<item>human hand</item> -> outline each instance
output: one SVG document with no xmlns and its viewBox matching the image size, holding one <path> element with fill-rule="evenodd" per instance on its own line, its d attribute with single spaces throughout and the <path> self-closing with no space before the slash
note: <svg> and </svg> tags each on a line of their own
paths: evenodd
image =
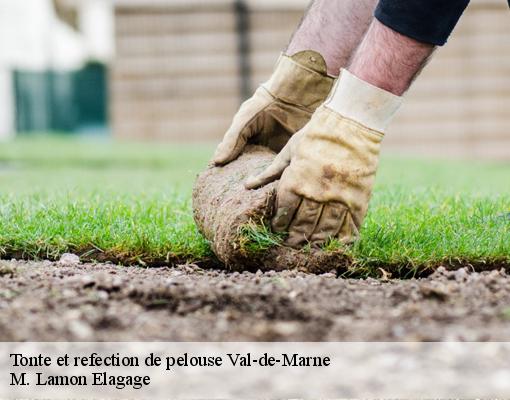
<svg viewBox="0 0 510 400">
<path fill-rule="evenodd" d="M 352 88 L 351 81 L 354 77 L 350 77 L 344 85 L 348 90 L 340 89 L 341 81 L 336 89 L 340 93 L 333 93 L 326 103 L 316 111 L 307 125 L 295 135 L 277 156 L 271 165 L 260 174 L 247 180 L 246 187 L 252 189 L 262 186 L 281 177 L 277 192 L 276 211 L 271 222 L 273 231 L 289 233 L 286 244 L 292 247 L 301 247 L 307 243 L 318 246 L 330 239 L 335 238 L 346 244 L 352 243 L 359 235 L 359 230 L 367 211 L 378 164 L 380 145 L 384 135 L 382 132 L 400 104 L 400 98 L 374 87 L 364 87 L 367 98 L 363 101 L 354 100 L 354 106 L 347 102 L 338 101 L 338 97 L 351 99 L 354 93 L 362 93 L 364 88 Z M 354 115 L 358 117 L 363 123 L 353 120 Z M 364 84 L 359 82 L 354 82 L 356 87 Z"/>
<path fill-rule="evenodd" d="M 282 55 L 279 60 L 272 76 L 269 81 L 259 87 L 251 98 L 244 102 L 235 116 L 221 143 L 217 148 L 213 160 L 216 165 L 223 165 L 237 158 L 248 143 L 263 145 L 278 153 L 283 148 L 291 136 L 308 122 L 313 112 L 325 99 L 329 93 L 333 84 L 333 78 L 326 75 L 326 64 L 321 55 L 312 51 L 304 51 L 296 54 L 291 57 Z"/>
</svg>

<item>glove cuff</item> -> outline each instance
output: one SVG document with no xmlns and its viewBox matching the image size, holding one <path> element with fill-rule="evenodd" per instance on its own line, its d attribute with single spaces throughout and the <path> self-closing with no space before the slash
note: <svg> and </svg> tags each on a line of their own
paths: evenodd
<svg viewBox="0 0 510 400">
<path fill-rule="evenodd" d="M 325 60 L 319 53 L 312 51 L 303 51 L 290 56 L 282 54 L 277 63 L 274 71 L 270 79 L 262 85 L 268 92 L 276 98 L 288 103 L 300 106 L 314 110 L 324 101 L 330 92 L 334 82 L 334 78 L 327 75 L 327 69 Z"/>
<path fill-rule="evenodd" d="M 358 78 L 343 68 L 340 77 L 330 95 L 324 104 L 328 108 L 345 117 L 355 121 L 373 130 L 384 133 L 398 110 L 402 104 L 403 98 L 372 85 Z"/>
</svg>

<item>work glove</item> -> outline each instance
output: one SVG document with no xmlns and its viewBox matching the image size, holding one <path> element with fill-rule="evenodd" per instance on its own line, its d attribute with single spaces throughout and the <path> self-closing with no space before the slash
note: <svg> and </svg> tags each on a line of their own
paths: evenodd
<svg viewBox="0 0 510 400">
<path fill-rule="evenodd" d="M 309 123 L 292 138 L 270 166 L 257 176 L 248 179 L 245 186 L 249 189 L 260 187 L 281 177 L 277 190 L 276 211 L 272 221 L 272 229 L 277 232 L 288 232 L 287 245 L 298 248 L 308 243 L 318 247 L 334 237 L 345 244 L 350 244 L 358 237 L 360 227 L 366 214 L 378 164 L 380 146 L 386 127 L 401 104 L 401 98 L 367 83 L 344 70 L 328 99 L 314 114 Z"/>
<path fill-rule="evenodd" d="M 285 55 L 280 56 L 273 74 L 270 79 L 259 87 L 251 98 L 244 102 L 235 116 L 231 125 L 227 131 L 213 158 L 213 162 L 217 165 L 223 165 L 237 158 L 242 152 L 247 143 L 266 146 L 276 152 L 281 150 L 292 135 L 306 124 L 317 107 L 326 99 L 334 83 L 334 79 L 326 74 L 326 63 L 321 55 L 313 51 L 303 51 L 289 57 Z"/>
</svg>

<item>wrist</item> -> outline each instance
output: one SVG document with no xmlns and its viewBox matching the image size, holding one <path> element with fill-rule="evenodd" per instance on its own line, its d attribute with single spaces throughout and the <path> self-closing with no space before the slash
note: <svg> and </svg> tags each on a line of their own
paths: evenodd
<svg viewBox="0 0 510 400">
<path fill-rule="evenodd" d="M 323 102 L 330 92 L 334 82 L 334 78 L 327 75 L 326 69 L 326 64 L 323 58 L 319 53 L 312 51 L 303 51 L 290 56 L 283 54 L 280 57 L 273 73 L 269 80 L 262 85 L 271 95 L 288 103 L 297 105 L 314 110 Z"/>
<path fill-rule="evenodd" d="M 332 110 L 346 118 L 353 120 L 373 130 L 384 133 L 403 102 L 403 98 L 383 89 L 375 86 L 357 77 L 353 74 L 346 70 L 342 70 L 339 78 L 328 99 L 325 101 L 324 106 Z"/>
<path fill-rule="evenodd" d="M 374 68 L 358 68 L 354 65 L 349 67 L 349 72 L 356 77 L 361 80 L 373 86 L 383 90 L 391 93 L 397 96 L 402 96 L 407 90 L 409 86 L 409 82 L 407 80 L 395 79 L 391 79 L 387 76 L 383 76 L 379 71 Z"/>
</svg>

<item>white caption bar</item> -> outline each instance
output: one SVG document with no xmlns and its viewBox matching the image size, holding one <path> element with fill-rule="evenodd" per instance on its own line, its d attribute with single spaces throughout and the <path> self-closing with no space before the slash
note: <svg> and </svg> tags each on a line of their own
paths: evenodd
<svg viewBox="0 0 510 400">
<path fill-rule="evenodd" d="M 73 398 L 90 399 L 165 399 L 332 398 L 510 398 L 510 343 L 361 343 L 0 343 L 0 398 L 63 399 Z"/>
</svg>

